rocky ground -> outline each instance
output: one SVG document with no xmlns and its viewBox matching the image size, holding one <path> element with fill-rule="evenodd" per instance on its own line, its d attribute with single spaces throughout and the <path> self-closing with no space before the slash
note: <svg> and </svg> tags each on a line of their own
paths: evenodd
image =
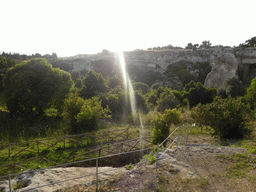
<svg viewBox="0 0 256 192">
<path fill-rule="evenodd" d="M 240 177 L 230 178 L 226 177 L 227 167 L 231 163 L 217 157 L 232 156 L 237 153 L 242 154 L 246 154 L 246 149 L 228 146 L 217 146 L 212 144 L 210 139 L 203 137 L 197 137 L 196 142 L 191 142 L 185 146 L 175 146 L 170 149 L 165 151 L 167 153 L 159 152 L 160 159 L 157 163 L 157 169 L 163 172 L 156 172 L 156 163 L 150 165 L 146 159 L 131 170 L 125 168 L 99 167 L 99 180 L 101 181 L 102 191 L 156 191 L 157 182 L 161 179 L 161 173 L 166 174 L 162 178 L 163 182 L 173 183 L 176 191 L 194 191 L 198 189 L 198 185 L 202 185 L 199 191 L 242 191 L 246 185 L 246 191 L 255 191 L 256 186 L 255 182 L 251 182 L 248 178 L 256 178 L 256 171 L 255 167 L 246 173 L 246 177 Z M 95 167 L 88 168 L 78 167 L 69 167 L 67 168 L 58 168 L 50 169 L 28 173 L 22 173 L 12 180 L 12 189 L 19 191 L 42 191 L 47 192 L 60 191 L 95 191 Z M 7 180 L 0 184 L 0 191 L 9 191 L 9 184 Z M 200 184 L 204 181 L 204 177 L 206 184 Z M 44 186 L 39 188 L 32 189 L 39 186 Z M 197 144 L 199 140 L 201 144 Z"/>
</svg>

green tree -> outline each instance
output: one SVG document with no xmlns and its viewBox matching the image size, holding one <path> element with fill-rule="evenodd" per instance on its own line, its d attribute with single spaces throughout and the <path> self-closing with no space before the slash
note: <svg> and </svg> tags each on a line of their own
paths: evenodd
<svg viewBox="0 0 256 192">
<path fill-rule="evenodd" d="M 106 92 L 108 89 L 106 85 L 105 84 L 105 80 L 101 74 L 96 72 L 92 70 L 90 70 L 86 75 L 84 79 L 83 80 L 83 86 L 80 92 L 80 96 L 81 96 L 84 98 L 90 98 L 97 95 L 100 92 Z"/>
<path fill-rule="evenodd" d="M 98 98 L 94 97 L 93 98 L 87 99 L 79 112 L 76 117 L 78 128 L 77 126 L 78 130 L 77 132 L 82 132 L 82 130 L 86 130 L 90 131 L 95 130 L 97 129 L 99 124 L 98 123 L 101 118 L 110 118 L 111 116 L 107 114 L 111 111 L 107 108 L 102 108 L 101 103 L 101 102 Z"/>
<path fill-rule="evenodd" d="M 115 88 L 117 86 L 121 86 L 122 88 L 123 85 L 122 80 L 120 78 L 116 77 L 110 77 L 108 81 L 108 86 L 111 88 Z"/>
<path fill-rule="evenodd" d="M 49 107 L 53 106 L 60 110 L 63 104 L 65 98 L 69 92 L 74 83 L 71 78 L 70 74 L 62 70 L 53 68 L 51 64 L 48 63 L 46 59 L 39 58 L 35 59 L 28 60 L 16 65 L 10 69 L 4 77 L 3 81 L 4 87 L 4 94 L 6 99 L 6 103 L 11 115 L 14 116 L 27 118 L 42 115 L 44 110 Z"/>
<path fill-rule="evenodd" d="M 72 71 L 71 74 L 73 80 L 75 83 L 76 79 L 77 79 L 81 77 L 80 71 Z"/>
<path fill-rule="evenodd" d="M 229 78 L 225 81 L 224 85 L 226 89 L 226 94 L 229 96 L 234 98 L 235 97 L 241 96 L 245 95 L 246 91 L 244 86 L 243 85 L 242 81 L 241 81 L 236 77 L 232 77 L 234 78 Z"/>
<path fill-rule="evenodd" d="M 69 128 L 69 132 L 74 134 L 83 132 L 87 131 L 91 131 L 97 129 L 99 120 L 102 118 L 111 118 L 108 114 L 110 112 L 108 108 L 102 108 L 101 103 L 101 102 L 98 98 L 94 97 L 89 99 L 84 100 L 84 99 L 78 96 L 78 94 L 71 94 L 70 97 L 65 100 L 64 105 L 63 112 L 62 114 L 64 122 L 68 124 Z"/>
<path fill-rule="evenodd" d="M 216 95 L 217 95 L 217 90 L 214 88 L 206 87 L 208 88 L 204 87 L 203 86 L 200 82 L 194 83 L 196 82 L 191 81 L 190 83 L 185 86 L 185 90 L 184 97 L 186 97 L 188 99 L 190 107 L 191 108 L 195 106 L 200 103 L 202 104 L 211 103 Z"/>
<path fill-rule="evenodd" d="M 212 135 L 220 139 L 226 138 L 229 139 L 237 139 L 242 138 L 246 135 L 252 131 L 246 126 L 246 112 L 247 108 L 245 104 L 238 98 L 229 98 L 223 99 L 216 97 L 213 102 L 205 105 L 199 104 L 192 110 L 191 114 L 193 118 L 198 124 L 203 125 L 211 126 L 214 130 Z"/>
<path fill-rule="evenodd" d="M 156 100 L 157 106 L 158 111 L 162 112 L 166 110 L 164 109 L 172 109 L 176 107 L 177 107 L 178 103 L 179 103 L 178 101 L 172 92 L 168 91 L 167 91 L 160 93 L 160 97 L 157 101 Z"/>
<path fill-rule="evenodd" d="M 133 89 L 136 90 L 141 90 L 143 94 L 149 93 L 148 92 L 149 90 L 149 86 L 147 84 L 140 82 L 137 82 L 133 83 Z"/>
<path fill-rule="evenodd" d="M 105 59 L 100 59 L 98 60 L 92 61 L 91 64 L 93 67 L 93 68 L 96 73 L 101 73 L 103 77 L 109 76 L 113 76 L 112 75 L 114 68 L 114 61 L 112 61 Z"/>
<path fill-rule="evenodd" d="M 0 69 L 13 67 L 16 63 L 17 62 L 13 59 L 9 57 L 6 57 L 0 56 Z"/>
<path fill-rule="evenodd" d="M 253 37 L 250 39 L 245 41 L 245 45 L 248 47 L 256 47 L 256 36 L 254 37 Z"/>
<path fill-rule="evenodd" d="M 251 82 L 251 83 L 248 89 L 247 90 L 247 94 L 244 96 L 245 100 L 249 105 L 251 109 L 255 110 L 256 108 L 256 98 L 255 100 L 256 96 L 256 78 L 254 78 Z"/>
</svg>

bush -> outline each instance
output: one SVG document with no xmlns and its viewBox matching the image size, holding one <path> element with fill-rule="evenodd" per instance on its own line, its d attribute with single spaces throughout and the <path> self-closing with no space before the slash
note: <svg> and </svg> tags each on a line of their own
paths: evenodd
<svg viewBox="0 0 256 192">
<path fill-rule="evenodd" d="M 221 97 L 216 97 L 212 103 L 204 105 L 200 104 L 192 110 L 191 114 L 193 118 L 198 124 L 211 126 L 214 130 L 212 135 L 220 139 L 226 138 L 229 139 L 235 139 L 242 138 L 246 135 L 252 131 L 246 127 L 246 117 L 245 119 L 246 111 L 246 105 L 239 99 L 230 98 L 224 99 L 219 98 Z"/>
<path fill-rule="evenodd" d="M 64 107 L 64 111 L 62 115 L 65 122 L 69 125 L 70 131 L 72 133 L 80 133 L 86 130 L 87 131 L 91 131 L 97 129 L 100 118 L 107 117 L 105 118 L 111 117 L 106 114 L 111 111 L 107 108 L 103 109 L 101 105 L 101 101 L 99 101 L 99 99 L 94 97 L 90 99 L 85 100 L 77 95 L 78 94 L 72 94 L 69 98 L 65 100 Z"/>
<path fill-rule="evenodd" d="M 225 82 L 224 84 L 226 88 L 226 94 L 231 97 L 235 98 L 236 97 L 245 95 L 246 91 L 244 85 L 243 87 L 243 83 L 236 77 L 232 77 L 234 78 L 228 78 Z"/>
<path fill-rule="evenodd" d="M 77 127 L 76 132 L 82 132 L 83 129 L 90 131 L 95 130 L 98 128 L 98 121 L 102 118 L 110 118 L 111 116 L 106 114 L 110 112 L 111 111 L 107 108 L 103 109 L 101 105 L 101 101 L 99 101 L 99 99 L 95 97 L 93 97 L 93 98 L 85 100 L 84 104 L 81 109 L 80 111 L 75 118 L 76 118 L 77 123 Z"/>
<path fill-rule="evenodd" d="M 157 107 L 158 111 L 162 112 L 166 110 L 164 109 L 172 109 L 176 107 L 179 103 L 179 102 L 176 98 L 173 93 L 168 90 L 166 90 L 160 94 L 160 98 L 156 101 L 157 105 Z"/>
<path fill-rule="evenodd" d="M 245 101 L 249 104 L 250 108 L 254 110 L 256 109 L 256 98 L 255 100 L 256 96 L 256 78 L 254 78 L 251 82 L 251 84 L 247 90 L 247 93 L 244 97 Z"/>
<path fill-rule="evenodd" d="M 165 114 L 158 114 L 157 118 L 153 119 L 152 122 L 154 125 L 153 134 L 151 142 L 154 144 L 158 144 L 162 142 L 169 136 L 170 132 L 170 126 L 172 123 L 176 125 L 177 124 L 181 123 L 181 112 L 177 111 L 176 107 L 175 109 L 169 110 L 171 109 L 166 109 L 164 113 Z M 166 146 L 166 142 L 163 144 L 165 148 Z"/>
<path fill-rule="evenodd" d="M 145 94 L 149 92 L 149 86 L 148 85 L 141 82 L 137 82 L 133 84 L 133 89 L 136 90 L 141 90 L 143 94 Z"/>
<path fill-rule="evenodd" d="M 203 87 L 203 85 L 199 82 L 196 83 L 192 81 L 190 83 L 185 86 L 185 94 L 184 94 L 187 99 L 188 99 L 190 107 L 191 108 L 195 106 L 200 103 L 204 104 L 209 103 L 211 103 L 216 95 L 217 95 L 217 91 L 215 88 Z"/>
</svg>

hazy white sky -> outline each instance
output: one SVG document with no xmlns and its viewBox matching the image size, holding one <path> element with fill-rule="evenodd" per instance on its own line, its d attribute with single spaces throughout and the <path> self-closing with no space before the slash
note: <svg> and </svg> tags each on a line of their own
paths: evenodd
<svg viewBox="0 0 256 192">
<path fill-rule="evenodd" d="M 252 37 L 256 36 L 255 12 L 256 0 L 154 0 L 55 0 L 0 0 L 0 51 L 32 54 L 36 53 L 45 54 L 50 54 L 54 51 L 59 56 L 69 56 L 80 54 L 98 53 L 105 49 L 112 51 L 123 50 L 146 49 L 150 47 L 170 45 L 184 47 L 190 42 L 194 44 L 199 44 L 204 40 L 210 40 L 214 46 L 218 44 L 233 46 L 237 45 Z"/>
</svg>

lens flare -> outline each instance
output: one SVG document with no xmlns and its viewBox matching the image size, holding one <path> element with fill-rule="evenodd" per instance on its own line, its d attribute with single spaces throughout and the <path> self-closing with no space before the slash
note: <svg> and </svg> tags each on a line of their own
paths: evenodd
<svg viewBox="0 0 256 192">
<path fill-rule="evenodd" d="M 123 51 L 119 51 L 118 54 L 121 67 L 123 78 L 124 79 L 123 81 L 126 93 L 127 92 L 129 92 L 130 101 L 131 105 L 131 109 L 134 122 L 136 121 L 137 114 L 136 113 L 136 105 L 135 94 L 134 90 L 132 86 L 132 84 L 126 69 L 126 65 L 124 56 Z"/>
</svg>

